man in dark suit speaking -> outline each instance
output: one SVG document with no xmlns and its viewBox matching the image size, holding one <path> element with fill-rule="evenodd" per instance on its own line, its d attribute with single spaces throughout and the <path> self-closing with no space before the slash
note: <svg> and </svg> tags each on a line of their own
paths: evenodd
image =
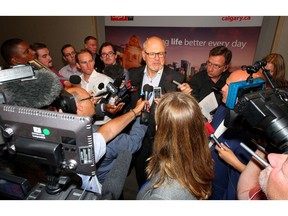
<svg viewBox="0 0 288 216">
<path fill-rule="evenodd" d="M 161 87 L 162 94 L 173 91 L 181 91 L 187 93 L 191 93 L 192 89 L 190 87 L 187 83 L 182 83 L 185 81 L 185 77 L 178 72 L 173 70 L 167 66 L 165 64 L 166 51 L 164 41 L 158 37 L 154 36 L 147 39 L 143 45 L 142 57 L 146 64 L 147 65 L 137 68 L 129 70 L 129 76 L 131 83 L 131 85 L 140 90 L 131 93 L 131 107 L 135 106 L 138 99 L 143 95 L 149 100 L 150 106 L 150 112 L 148 116 L 148 129 L 145 136 L 143 140 L 141 149 L 134 155 L 134 162 L 138 186 L 140 188 L 142 184 L 146 182 L 147 177 L 145 170 L 147 164 L 146 159 L 151 155 L 155 132 L 155 126 L 154 113 L 155 109 L 154 96 L 153 90 L 152 92 L 145 92 L 146 90 L 142 87 L 149 85 L 153 87 Z"/>
</svg>

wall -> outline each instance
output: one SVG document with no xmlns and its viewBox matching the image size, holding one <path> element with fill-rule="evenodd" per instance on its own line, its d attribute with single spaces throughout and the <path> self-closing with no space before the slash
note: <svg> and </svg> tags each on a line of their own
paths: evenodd
<svg viewBox="0 0 288 216">
<path fill-rule="evenodd" d="M 13 17 L 0 17 L 0 26 L 1 30 L 0 39 L 0 45 L 5 40 L 16 37 L 21 38 L 30 43 L 39 42 L 45 43 L 48 47 L 50 51 L 51 55 L 53 59 L 54 67 L 59 70 L 63 65 L 61 52 L 61 48 L 63 44 L 69 43 L 73 44 L 77 50 L 78 49 L 83 48 L 83 42 L 84 38 L 88 35 L 92 35 L 96 36 L 96 31 L 97 25 L 95 17 L 89 16 L 67 16 L 63 17 L 55 16 L 27 16 L 23 17 L 19 16 Z M 2 57 L 0 60 L 0 65 L 4 64 Z"/>
<path fill-rule="evenodd" d="M 30 43 L 39 42 L 46 43 L 50 51 L 56 69 L 60 69 L 63 65 L 60 49 L 63 44 L 70 43 L 74 45 L 76 49 L 83 48 L 83 39 L 88 35 L 95 35 L 99 40 L 99 46 L 105 39 L 105 34 L 104 17 L 82 16 L 23 16 L 25 17 L 17 16 L 0 16 L 0 26 L 1 30 L 0 39 L 0 43 L 9 38 L 16 37 L 22 38 Z M 280 17 L 279 22 L 278 21 L 279 17 L 275 16 L 276 17 L 264 17 L 263 23 L 258 44 L 256 49 L 255 60 L 258 60 L 270 52 L 279 52 L 285 58 L 287 67 L 288 67 L 288 52 L 287 54 L 288 46 L 287 40 L 288 28 L 288 22 L 287 17 Z M 4 64 L 1 57 L 0 59 L 0 65 Z"/>
<path fill-rule="evenodd" d="M 287 53 L 288 47 L 287 39 L 288 37 L 288 18 L 286 15 L 285 17 L 281 17 L 279 18 L 278 27 L 275 36 L 274 41 L 271 52 L 275 52 L 280 53 L 283 57 L 285 61 L 286 69 L 286 79 L 288 79 L 288 51 Z"/>
</svg>

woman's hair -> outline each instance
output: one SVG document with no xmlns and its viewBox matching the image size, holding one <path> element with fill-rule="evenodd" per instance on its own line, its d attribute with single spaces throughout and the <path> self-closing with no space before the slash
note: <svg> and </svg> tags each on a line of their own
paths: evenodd
<svg viewBox="0 0 288 216">
<path fill-rule="evenodd" d="M 268 62 L 266 63 L 270 63 L 274 65 L 275 70 L 273 75 L 273 79 L 277 82 L 277 81 L 281 81 L 280 82 L 285 80 L 285 63 L 283 58 L 281 54 L 273 53 L 271 53 L 264 57 L 262 60 Z"/>
<path fill-rule="evenodd" d="M 159 173 L 159 179 L 155 182 L 154 187 L 157 188 L 166 180 L 170 178 L 178 181 L 183 188 L 188 190 L 198 199 L 206 199 L 210 196 L 212 187 L 212 181 L 214 176 L 213 165 L 213 161 L 208 144 L 208 138 L 206 134 L 203 116 L 200 108 L 195 98 L 190 95 L 178 92 L 171 92 L 163 95 L 155 111 L 155 120 L 157 127 L 153 148 L 153 154 L 149 159 L 149 163 L 146 170 L 148 174 L 148 179 Z"/>
</svg>

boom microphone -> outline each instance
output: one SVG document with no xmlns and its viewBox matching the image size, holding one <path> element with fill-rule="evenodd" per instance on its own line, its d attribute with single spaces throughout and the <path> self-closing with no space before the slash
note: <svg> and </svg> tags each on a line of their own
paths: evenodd
<svg viewBox="0 0 288 216">
<path fill-rule="evenodd" d="M 35 77 L 32 79 L 28 79 L 24 81 L 18 80 L 11 82 L 3 83 L 0 87 L 0 92 L 4 93 L 5 99 L 5 103 L 10 105 L 25 106 L 23 107 L 41 108 L 46 107 L 52 103 L 60 93 L 63 88 L 56 74 L 51 72 L 44 69 L 40 69 L 42 70 L 35 71 Z"/>
<path fill-rule="evenodd" d="M 130 164 L 132 159 L 132 155 L 128 150 L 124 150 L 120 152 L 115 160 L 113 165 L 111 169 L 107 175 L 102 185 L 102 198 L 100 199 L 119 199 L 120 196 L 122 192 L 130 166 Z"/>
</svg>

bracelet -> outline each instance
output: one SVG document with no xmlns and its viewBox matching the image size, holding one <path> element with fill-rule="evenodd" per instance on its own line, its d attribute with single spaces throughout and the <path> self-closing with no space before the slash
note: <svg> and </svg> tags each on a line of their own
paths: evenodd
<svg viewBox="0 0 288 216">
<path fill-rule="evenodd" d="M 137 115 L 133 109 L 130 109 L 130 111 L 132 111 L 134 115 L 134 119 L 136 119 Z"/>
</svg>

